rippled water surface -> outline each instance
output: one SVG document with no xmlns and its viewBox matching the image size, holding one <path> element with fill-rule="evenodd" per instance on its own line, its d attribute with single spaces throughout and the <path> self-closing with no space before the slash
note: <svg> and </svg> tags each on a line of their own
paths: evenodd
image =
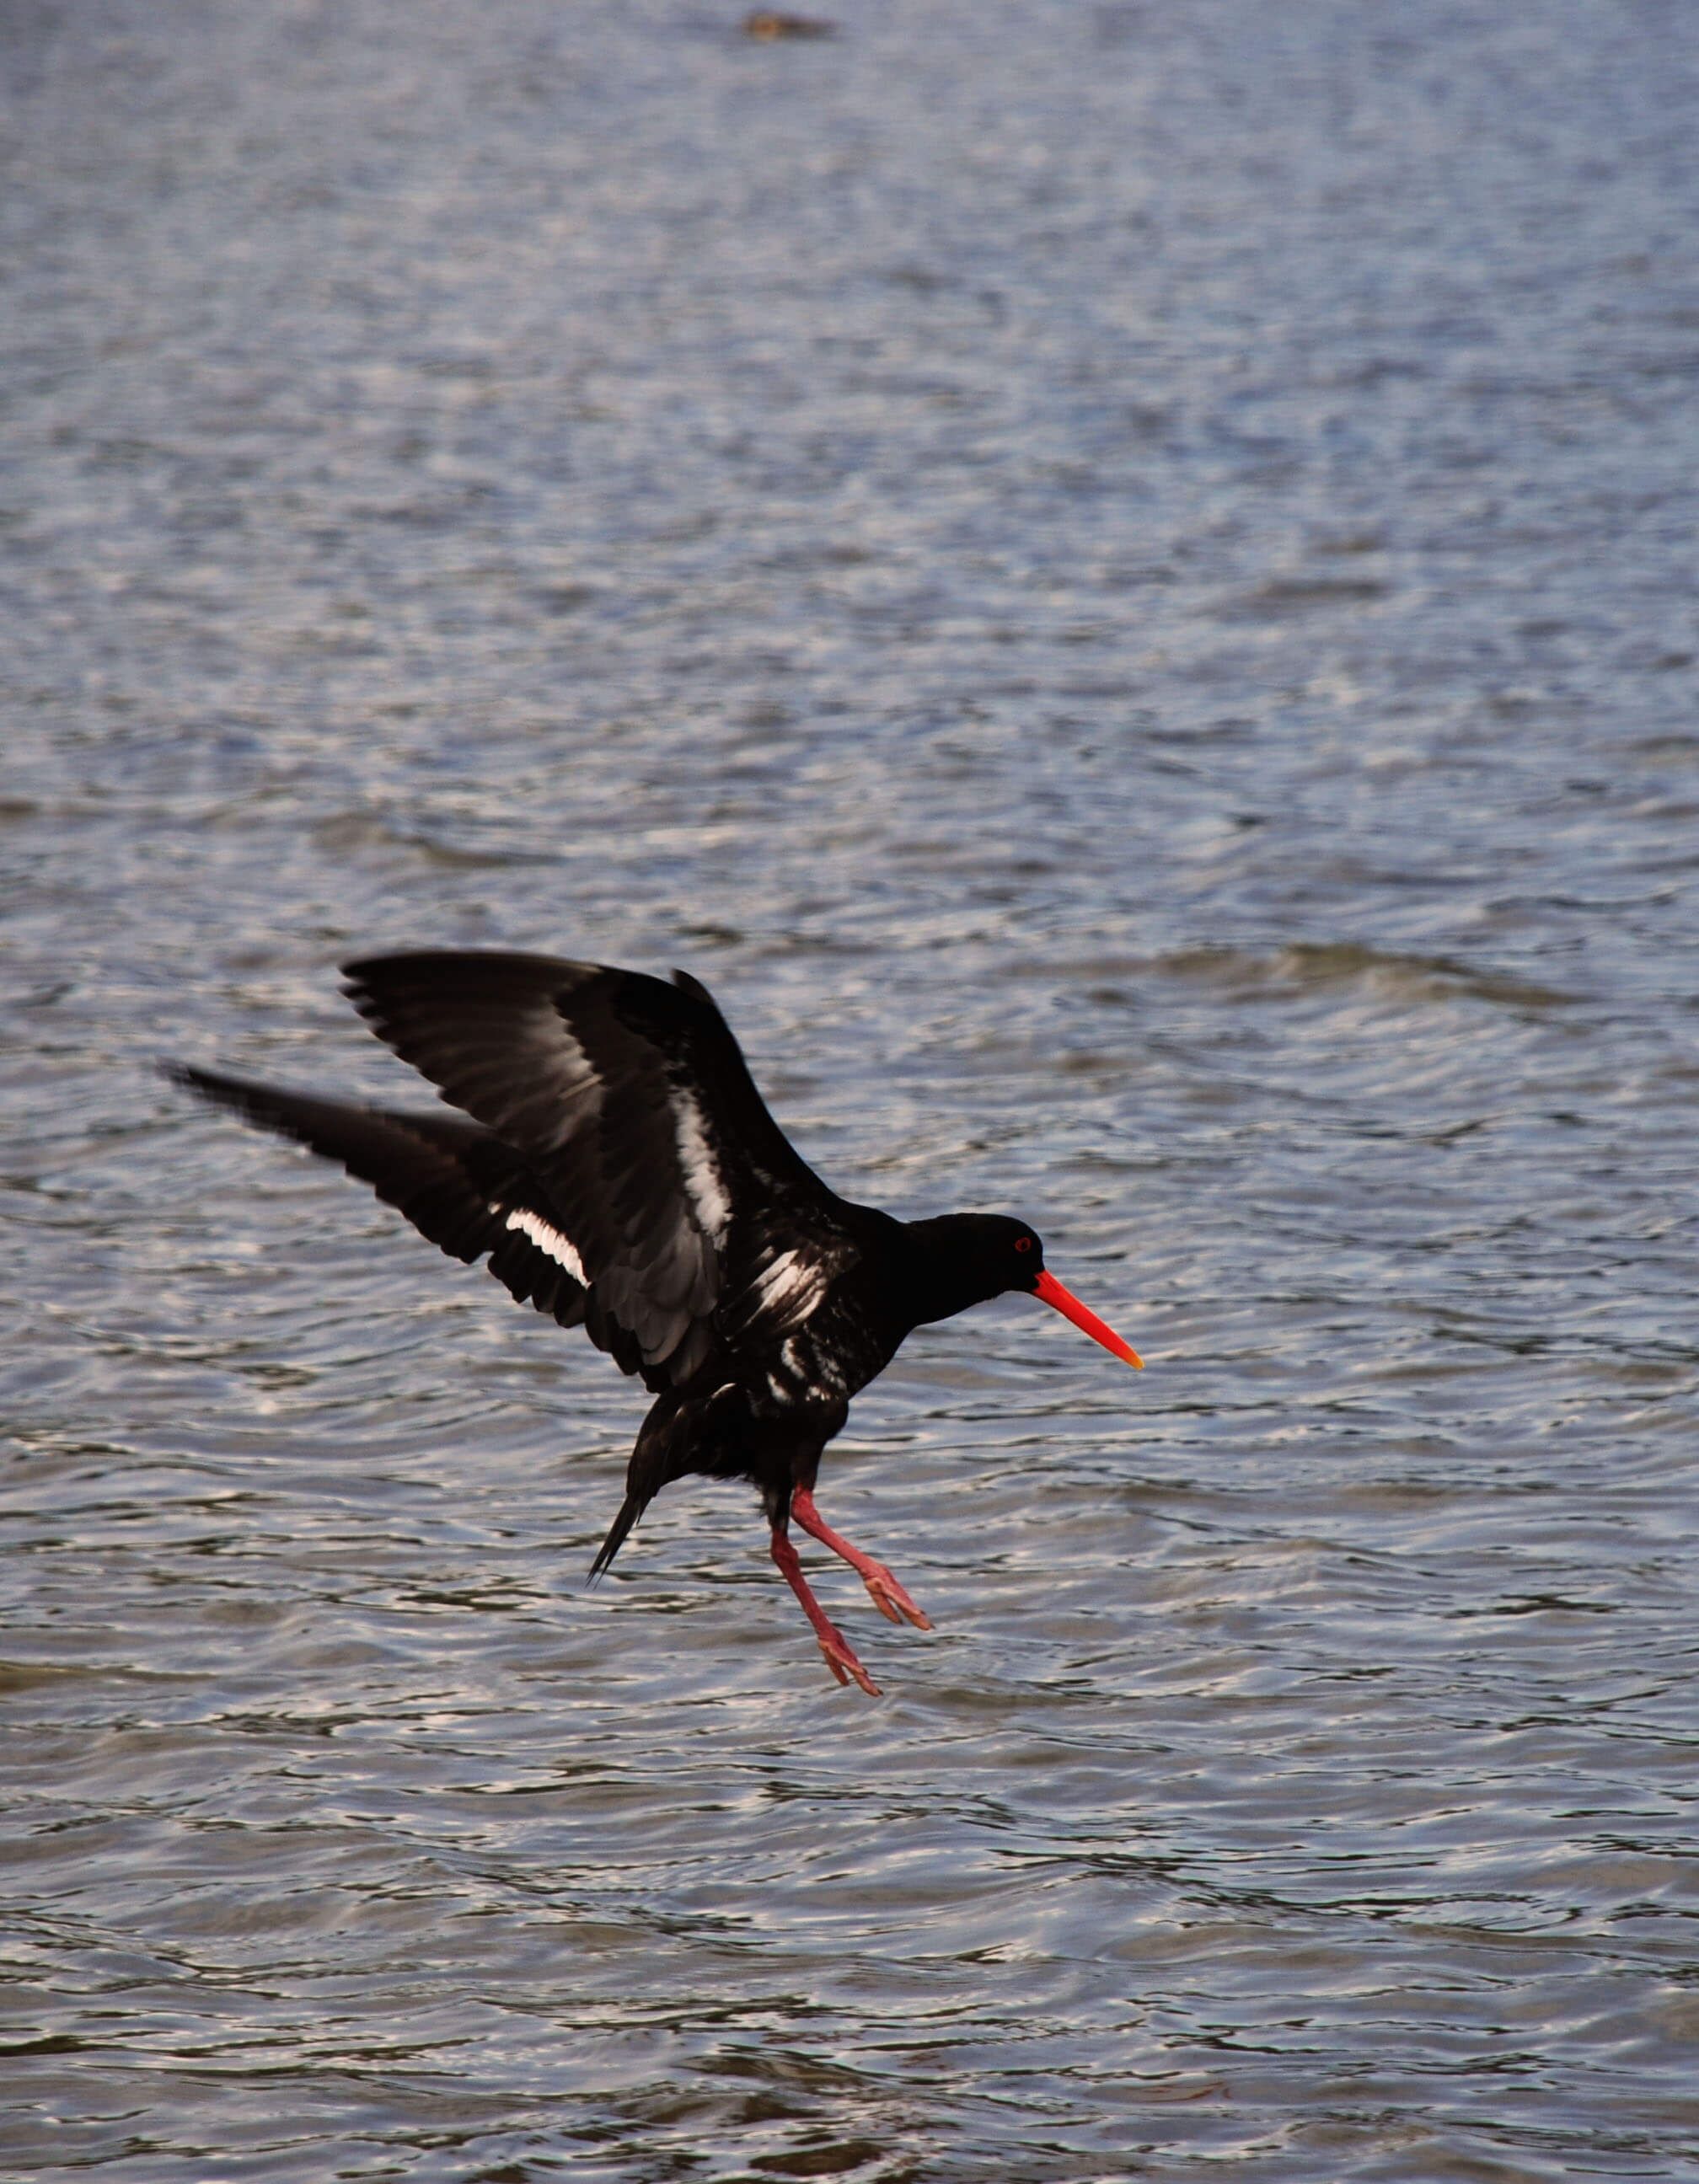
<svg viewBox="0 0 1699 2184">
<path fill-rule="evenodd" d="M 47 0 L 0 11 L 0 738 L 5 1070 L 3 2168 L 136 2179 L 985 2180 L 1699 2178 L 1699 1534 L 1692 1116 L 1698 1076 L 1699 19 L 1685 4 L 862 5 L 831 39 L 756 43 L 710 6 Z M 599 1356 L 439 1257 L 342 1176 L 189 1104 L 153 1072 L 159 1053 L 397 1099 L 412 1085 L 337 998 L 340 957 L 400 944 L 515 944 L 696 972 L 722 1000 L 786 1128 L 839 1189 L 910 1215 L 985 1205 L 1033 1218 L 1062 1276 L 1145 1351 L 1142 1379 L 1017 1299 L 916 1336 L 827 1461 L 822 1507 L 906 1580 L 937 1631 L 889 1629 L 842 1568 L 808 1563 L 886 1696 L 831 1684 L 742 1490 L 691 1484 L 659 1502 L 604 1586 L 584 1587 L 643 1401 Z"/>
</svg>

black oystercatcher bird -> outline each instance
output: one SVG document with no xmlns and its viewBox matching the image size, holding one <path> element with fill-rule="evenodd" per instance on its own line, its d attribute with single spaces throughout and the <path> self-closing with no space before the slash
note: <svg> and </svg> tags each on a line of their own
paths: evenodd
<svg viewBox="0 0 1699 2184">
<path fill-rule="evenodd" d="M 668 1482 L 694 1473 L 753 1482 L 772 1525 L 771 1553 L 807 1613 L 833 1675 L 878 1689 L 810 1591 L 788 1530 L 790 1518 L 852 1566 L 887 1618 L 932 1626 L 891 1573 L 833 1530 L 817 1513 L 812 1493 L 823 1448 L 844 1426 L 850 1399 L 883 1369 L 912 1329 L 1011 1290 L 1036 1295 L 1129 1365 L 1141 1360 L 1045 1269 L 1039 1237 L 1017 1218 L 967 1213 L 907 1223 L 836 1196 L 796 1154 L 766 1110 L 728 1025 L 704 986 L 680 971 L 671 981 L 609 967 L 509 952 L 415 952 L 370 958 L 344 966 L 345 989 L 373 1031 L 464 1114 L 394 1113 L 174 1066 L 181 1084 L 340 1163 L 446 1252 L 468 1263 L 481 1256 L 516 1300 L 576 1326 L 655 1396 L 628 1464 L 626 1496 L 591 1569 L 604 1572 L 652 1497 Z"/>
</svg>

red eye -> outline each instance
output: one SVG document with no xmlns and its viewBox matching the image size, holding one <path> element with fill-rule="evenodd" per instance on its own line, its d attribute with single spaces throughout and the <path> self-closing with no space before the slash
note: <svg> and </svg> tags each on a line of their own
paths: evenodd
<svg viewBox="0 0 1699 2184">
<path fill-rule="evenodd" d="M 1031 1247 L 1031 1239 L 1025 1237 L 1015 1239 L 1014 1248 L 1017 1252 L 1028 1252 Z"/>
</svg>

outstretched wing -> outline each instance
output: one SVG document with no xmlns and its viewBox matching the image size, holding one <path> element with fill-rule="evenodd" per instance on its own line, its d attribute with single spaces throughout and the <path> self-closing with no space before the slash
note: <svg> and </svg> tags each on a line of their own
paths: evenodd
<svg viewBox="0 0 1699 2184">
<path fill-rule="evenodd" d="M 520 1159 L 535 1178 L 554 1236 L 582 1268 L 589 1292 L 584 1318 L 593 1340 L 656 1390 L 689 1384 L 721 1342 L 720 1306 L 732 1308 L 741 1342 L 759 1347 L 794 1325 L 856 1254 L 834 1212 L 838 1202 L 790 1146 L 761 1101 L 733 1034 L 705 988 L 680 972 L 671 983 L 613 967 L 526 955 L 429 951 L 370 958 L 345 966 L 346 991 L 378 1036 Z"/>
<path fill-rule="evenodd" d="M 489 1270 L 515 1297 L 570 1327 L 585 1319 L 588 1287 L 583 1270 L 523 1156 L 476 1123 L 442 1114 L 406 1115 L 343 1103 L 177 1065 L 168 1071 L 174 1080 L 213 1102 L 305 1145 L 367 1184 L 448 1255 L 469 1263 L 487 1252 Z"/>
</svg>

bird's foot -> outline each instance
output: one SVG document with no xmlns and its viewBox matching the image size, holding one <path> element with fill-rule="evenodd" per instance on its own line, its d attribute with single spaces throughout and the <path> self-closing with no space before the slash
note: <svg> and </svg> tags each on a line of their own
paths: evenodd
<svg viewBox="0 0 1699 2184">
<path fill-rule="evenodd" d="M 810 1490 L 799 1488 L 793 1495 L 792 1514 L 804 1529 L 850 1565 L 862 1579 L 878 1611 L 894 1624 L 905 1618 L 917 1629 L 932 1630 L 929 1618 L 922 1611 L 886 1567 L 857 1548 L 821 1519 Z"/>
<path fill-rule="evenodd" d="M 846 1685 L 852 1680 L 869 1696 L 881 1696 L 881 1691 L 835 1627 L 828 1624 L 824 1630 L 816 1633 L 822 1654 L 828 1668 L 839 1685 Z"/>
<path fill-rule="evenodd" d="M 784 1532 L 776 1527 L 772 1532 L 770 1550 L 773 1559 L 797 1596 L 809 1618 L 829 1669 L 840 1685 L 853 1680 L 869 1696 L 882 1695 L 840 1633 L 822 1610 L 803 1574 L 794 1546 Z"/>
<path fill-rule="evenodd" d="M 918 1607 L 902 1585 L 883 1565 L 871 1561 L 860 1573 L 876 1607 L 889 1620 L 895 1623 L 905 1618 L 915 1628 L 928 1630 L 933 1627 L 928 1616 Z"/>
</svg>

